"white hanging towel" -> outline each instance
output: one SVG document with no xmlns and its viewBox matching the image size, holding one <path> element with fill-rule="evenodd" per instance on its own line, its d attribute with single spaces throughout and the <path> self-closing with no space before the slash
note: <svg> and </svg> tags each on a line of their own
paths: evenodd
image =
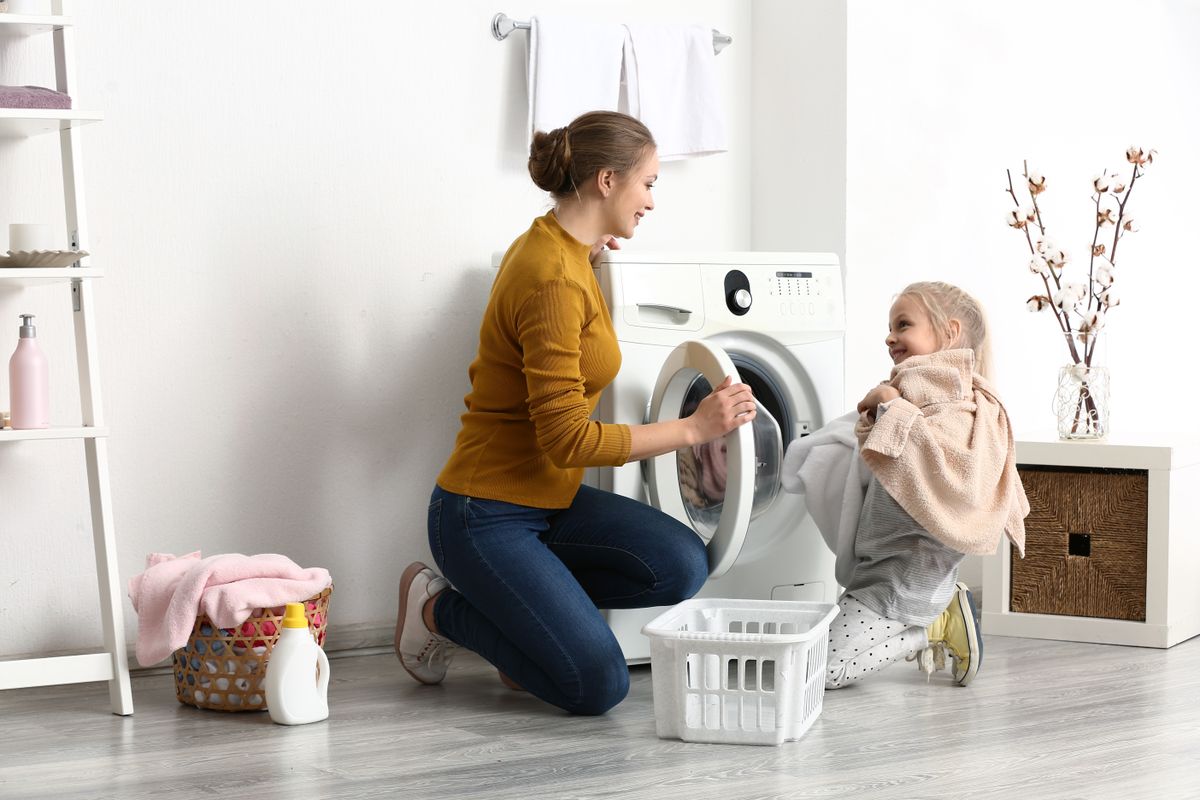
<svg viewBox="0 0 1200 800">
<path fill-rule="evenodd" d="M 675 24 L 635 23 L 626 25 L 629 35 L 625 48 L 625 70 L 630 114 L 638 118 L 649 128 L 657 143 L 660 160 L 673 160 L 727 151 L 724 125 L 718 97 L 712 29 L 698 24 Z"/>
<path fill-rule="evenodd" d="M 623 50 L 626 33 L 622 25 L 555 16 L 545 17 L 531 17 L 528 70 L 529 136 L 535 131 L 548 131 L 564 126 L 583 113 L 595 110 L 617 110 L 620 96 Z"/>
</svg>

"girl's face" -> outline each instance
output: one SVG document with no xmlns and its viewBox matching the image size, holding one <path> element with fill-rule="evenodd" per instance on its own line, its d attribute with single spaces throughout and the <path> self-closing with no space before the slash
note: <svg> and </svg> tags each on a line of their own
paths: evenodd
<svg viewBox="0 0 1200 800">
<path fill-rule="evenodd" d="M 605 198 L 605 207 L 607 214 L 607 228 L 612 235 L 627 239 L 633 236 L 635 229 L 646 212 L 655 208 L 651 190 L 658 176 L 659 160 L 656 152 L 651 152 L 631 170 L 624 175 L 619 176 L 613 188 Z"/>
<path fill-rule="evenodd" d="M 910 296 L 902 295 L 895 301 L 890 310 L 889 332 L 885 341 L 894 364 L 899 364 L 910 356 L 931 354 L 943 348 L 928 314 L 920 303 Z"/>
</svg>

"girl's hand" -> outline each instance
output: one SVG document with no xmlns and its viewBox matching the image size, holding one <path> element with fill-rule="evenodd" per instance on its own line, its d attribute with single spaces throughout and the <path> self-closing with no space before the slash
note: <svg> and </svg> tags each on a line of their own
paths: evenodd
<svg viewBox="0 0 1200 800">
<path fill-rule="evenodd" d="M 732 377 L 726 377 L 724 381 L 702 400 L 694 413 L 687 418 L 695 444 L 701 444 L 715 440 L 738 427 L 752 421 L 756 415 L 756 407 L 750 387 L 740 383 L 733 383 Z"/>
<path fill-rule="evenodd" d="M 592 246 L 589 256 L 589 261 L 594 264 L 597 258 L 604 249 L 617 250 L 621 249 L 618 240 L 612 236 L 605 236 Z"/>
<path fill-rule="evenodd" d="M 858 404 L 857 409 L 859 413 L 866 413 L 870 418 L 874 419 L 878 405 L 900 397 L 899 390 L 887 383 L 882 383 L 868 392 Z"/>
</svg>

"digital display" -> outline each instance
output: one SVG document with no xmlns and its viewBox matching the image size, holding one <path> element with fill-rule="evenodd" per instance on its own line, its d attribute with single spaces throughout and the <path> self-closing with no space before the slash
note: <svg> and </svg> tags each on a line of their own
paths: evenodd
<svg viewBox="0 0 1200 800">
<path fill-rule="evenodd" d="M 776 273 L 776 276 L 780 278 L 812 278 L 812 272 L 783 272 L 781 271 Z"/>
</svg>

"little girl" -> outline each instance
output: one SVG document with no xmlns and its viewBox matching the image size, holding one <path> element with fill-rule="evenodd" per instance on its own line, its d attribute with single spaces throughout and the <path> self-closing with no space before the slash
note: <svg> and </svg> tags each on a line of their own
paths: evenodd
<svg viewBox="0 0 1200 800">
<path fill-rule="evenodd" d="M 974 618 L 974 601 L 965 584 L 957 582 L 958 567 L 965 554 L 991 554 L 1004 532 L 1024 555 L 1024 518 L 1030 509 L 1015 466 L 1013 441 L 1006 412 L 987 378 L 989 345 L 985 319 L 979 302 L 957 287 L 941 282 L 919 282 L 904 288 L 891 307 L 886 346 L 895 365 L 888 380 L 873 388 L 858 404 L 856 421 L 850 414 L 800 442 L 784 467 L 798 470 L 797 489 L 809 495 L 810 511 L 838 556 L 837 575 L 846 592 L 839 600 L 841 612 L 830 627 L 826 687 L 836 690 L 903 658 L 916 661 L 927 674 L 943 667 L 948 650 L 956 683 L 965 686 L 976 676 L 982 657 L 982 639 Z M 814 448 L 842 447 L 850 473 L 839 506 L 840 520 L 824 520 L 814 507 L 830 490 L 815 483 L 830 480 L 828 453 L 808 460 Z M 862 500 L 856 526 L 854 520 L 855 499 Z"/>
</svg>

